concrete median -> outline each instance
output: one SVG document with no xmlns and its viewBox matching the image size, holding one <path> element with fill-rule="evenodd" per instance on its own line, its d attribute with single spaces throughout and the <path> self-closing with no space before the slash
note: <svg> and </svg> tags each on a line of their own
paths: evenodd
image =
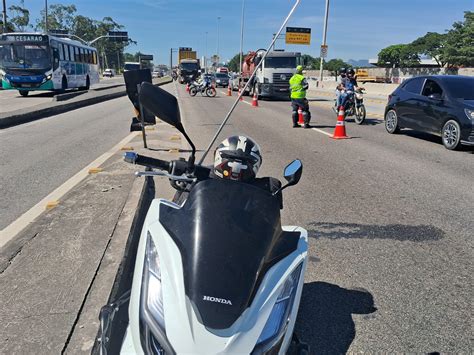
<svg viewBox="0 0 474 355">
<path fill-rule="evenodd" d="M 57 100 L 56 102 L 43 104 L 10 112 L 0 114 L 0 129 L 9 127 L 60 114 L 66 112 L 87 106 L 93 105 L 102 102 L 125 96 L 126 94 L 125 88 L 122 84 L 121 86 L 102 90 L 91 90 L 76 97 L 68 97 L 67 102 Z M 171 78 L 163 78 L 153 82 L 156 85 L 163 85 L 171 82 Z M 68 95 L 74 94 L 78 94 L 75 92 Z"/>
</svg>

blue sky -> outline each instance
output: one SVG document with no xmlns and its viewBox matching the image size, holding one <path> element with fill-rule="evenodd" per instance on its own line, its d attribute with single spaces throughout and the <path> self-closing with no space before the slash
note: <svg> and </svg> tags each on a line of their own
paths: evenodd
<svg viewBox="0 0 474 355">
<path fill-rule="evenodd" d="M 226 61 L 239 51 L 240 31 L 240 21 L 242 0 L 77 0 L 49 0 L 49 4 L 56 3 L 75 4 L 79 14 L 98 19 L 108 15 L 127 27 L 130 37 L 139 43 L 126 49 L 130 52 L 139 51 L 155 55 L 154 63 L 169 63 L 170 47 L 191 47 L 197 50 L 200 57 L 205 54 L 207 33 L 207 53 L 210 57 L 217 49 L 217 17 L 221 17 L 219 43 L 221 58 Z M 450 28 L 453 22 L 462 20 L 464 10 L 474 10 L 474 0 L 331 0 L 328 33 L 329 58 L 356 59 L 375 58 L 380 49 L 392 44 L 407 43 L 428 32 L 441 32 Z M 287 0 L 245 0 L 246 8 L 245 16 L 244 51 L 266 47 L 294 2 Z M 286 46 L 283 39 L 277 42 L 277 47 L 318 56 L 322 35 L 325 0 L 301 0 L 301 4 L 289 22 L 288 26 L 301 27 L 310 27 L 312 31 L 311 45 Z M 25 6 L 30 9 L 32 21 L 39 17 L 40 8 L 45 5 L 43 0 L 25 0 Z M 18 0 L 7 0 L 7 6 L 20 3 Z"/>
</svg>

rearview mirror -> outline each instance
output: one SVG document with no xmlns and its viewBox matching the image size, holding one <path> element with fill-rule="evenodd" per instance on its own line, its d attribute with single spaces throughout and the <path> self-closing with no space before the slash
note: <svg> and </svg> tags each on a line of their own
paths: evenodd
<svg viewBox="0 0 474 355">
<path fill-rule="evenodd" d="M 182 127 L 181 123 L 180 112 L 176 97 L 164 90 L 144 81 L 141 85 L 139 95 L 139 102 L 150 112 L 157 117 L 181 131 Z"/>
<path fill-rule="evenodd" d="M 302 163 L 299 159 L 296 159 L 288 165 L 287 166 L 284 170 L 284 176 L 285 178 L 288 182 L 288 186 L 294 185 L 298 183 L 301 177 L 303 168 Z"/>
</svg>

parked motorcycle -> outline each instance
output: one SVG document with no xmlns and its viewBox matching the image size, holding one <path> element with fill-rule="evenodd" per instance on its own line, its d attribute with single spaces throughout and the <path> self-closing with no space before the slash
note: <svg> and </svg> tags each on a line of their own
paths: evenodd
<svg viewBox="0 0 474 355">
<path fill-rule="evenodd" d="M 215 97 L 216 95 L 216 90 L 210 83 L 206 82 L 200 84 L 194 81 L 189 85 L 189 95 L 193 97 L 194 97 L 199 91 L 203 97 L 205 95 L 204 94 L 209 97 Z"/>
<path fill-rule="evenodd" d="M 363 102 L 363 97 L 364 91 L 363 89 L 359 89 L 353 92 L 349 92 L 344 105 L 345 117 L 354 116 L 354 119 L 357 124 L 363 124 L 366 118 L 366 110 L 365 106 Z M 338 108 L 335 103 L 333 110 L 338 114 Z"/>
</svg>

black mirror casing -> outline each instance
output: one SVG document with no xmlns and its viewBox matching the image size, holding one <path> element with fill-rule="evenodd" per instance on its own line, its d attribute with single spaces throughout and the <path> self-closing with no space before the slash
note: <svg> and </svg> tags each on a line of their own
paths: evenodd
<svg viewBox="0 0 474 355">
<path fill-rule="evenodd" d="M 298 183 L 302 175 L 303 167 L 302 162 L 298 159 L 296 159 L 285 167 L 284 172 L 284 176 L 287 181 L 289 186 L 294 185 Z"/>
<path fill-rule="evenodd" d="M 139 104 L 138 85 L 141 85 L 144 81 L 151 84 L 152 80 L 150 70 L 146 69 L 142 69 L 140 70 L 132 70 L 124 72 L 124 79 L 126 87 L 126 92 L 136 111 L 136 112 L 140 112 Z M 144 122 L 150 124 L 156 124 L 156 120 L 154 115 L 150 114 L 147 110 L 144 110 Z M 132 122 L 132 126 L 131 130 L 140 130 L 140 128 L 138 127 L 133 128 L 135 122 Z"/>
<path fill-rule="evenodd" d="M 181 122 L 180 112 L 178 102 L 175 96 L 162 89 L 151 84 L 152 83 L 143 82 L 140 89 L 139 98 L 140 104 L 155 116 L 158 117 L 165 122 L 175 127 L 182 132 L 183 128 Z"/>
</svg>

